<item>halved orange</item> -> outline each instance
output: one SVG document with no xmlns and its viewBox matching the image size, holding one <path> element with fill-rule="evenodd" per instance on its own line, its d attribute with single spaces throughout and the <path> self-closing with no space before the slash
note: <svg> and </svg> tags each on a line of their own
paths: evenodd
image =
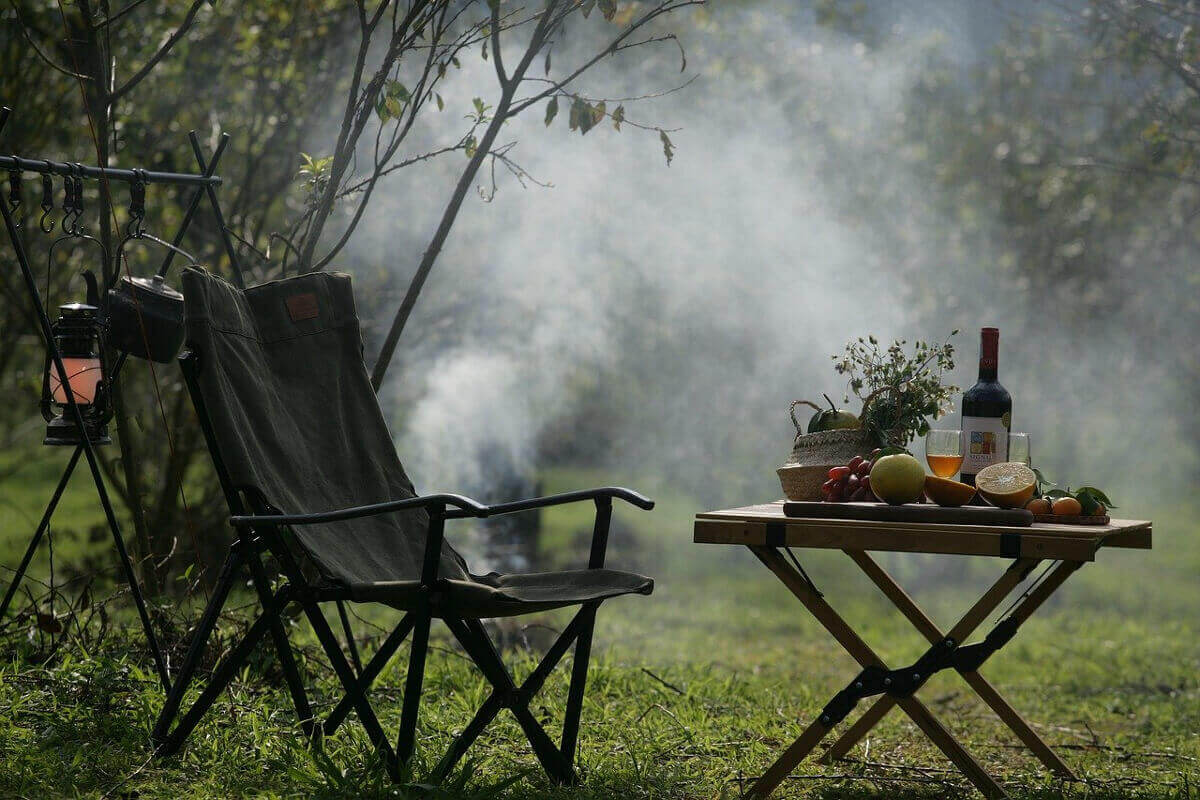
<svg viewBox="0 0 1200 800">
<path fill-rule="evenodd" d="M 1033 496 L 1036 483 L 1036 475 L 1026 464 L 1018 462 L 1007 462 L 992 465 L 985 468 L 976 475 L 975 484 L 979 492 L 991 503 L 1002 508 L 1023 508 Z"/>
<path fill-rule="evenodd" d="M 970 485 L 946 478 L 935 476 L 926 476 L 924 490 L 930 500 L 940 506 L 949 507 L 955 507 L 965 505 L 973 499 L 976 493 L 976 489 Z"/>
</svg>

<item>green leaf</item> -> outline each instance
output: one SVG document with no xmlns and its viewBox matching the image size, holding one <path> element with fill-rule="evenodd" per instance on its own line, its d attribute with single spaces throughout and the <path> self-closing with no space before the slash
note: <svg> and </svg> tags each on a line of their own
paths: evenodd
<svg viewBox="0 0 1200 800">
<path fill-rule="evenodd" d="M 465 154 L 468 159 L 473 158 L 477 150 L 478 143 L 476 139 L 473 135 L 468 138 L 465 147 Z"/>
<path fill-rule="evenodd" d="M 578 126 L 582 135 L 585 135 L 596 125 L 595 110 L 587 101 L 577 100 L 579 106 L 578 113 Z"/>
<path fill-rule="evenodd" d="M 615 15 L 617 10 L 617 5 L 615 0 L 597 0 L 601 12 L 607 21 L 611 21 Z"/>
<path fill-rule="evenodd" d="M 615 129 L 619 131 L 621 124 L 625 119 L 625 113 L 623 105 L 619 105 L 612 113 L 611 117 Z"/>
<path fill-rule="evenodd" d="M 588 18 L 595 5 L 596 0 L 586 0 L 581 7 L 581 11 L 584 18 Z"/>
<path fill-rule="evenodd" d="M 603 100 L 591 109 L 592 126 L 600 124 L 606 116 L 606 103 Z"/>
<path fill-rule="evenodd" d="M 590 123 L 591 119 L 590 108 L 587 103 L 580 98 L 576 97 L 573 101 L 570 111 L 569 122 L 570 130 L 581 130 L 584 134 L 591 127 Z"/>
<path fill-rule="evenodd" d="M 1086 516 L 1091 516 L 1096 514 L 1100 506 L 1100 502 L 1088 492 L 1080 491 L 1076 493 L 1076 498 L 1079 502 L 1081 506 L 1081 513 Z"/>
<path fill-rule="evenodd" d="M 544 121 L 546 126 L 549 126 L 558 113 L 558 100 L 557 96 L 553 96 L 547 104 Z"/>
<path fill-rule="evenodd" d="M 444 103 L 443 99 L 439 93 L 435 93 L 435 98 L 437 106 L 439 111 L 444 111 Z"/>
<path fill-rule="evenodd" d="M 1086 494 L 1092 497 L 1097 501 L 1104 504 L 1107 508 L 1117 508 L 1118 506 L 1101 490 L 1094 487 L 1084 486 L 1078 489 L 1076 495 Z"/>
<path fill-rule="evenodd" d="M 665 130 L 660 130 L 660 139 L 663 145 L 663 152 L 668 166 L 670 166 L 674 153 L 674 146 Z"/>
</svg>

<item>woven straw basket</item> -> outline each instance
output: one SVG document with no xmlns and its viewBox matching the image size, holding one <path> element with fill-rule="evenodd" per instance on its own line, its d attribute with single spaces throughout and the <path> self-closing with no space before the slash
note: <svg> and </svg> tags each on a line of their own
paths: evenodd
<svg viewBox="0 0 1200 800">
<path fill-rule="evenodd" d="M 777 470 L 785 496 L 790 500 L 805 501 L 821 501 L 820 487 L 827 480 L 829 470 L 836 466 L 844 466 L 856 455 L 867 455 L 875 446 L 866 432 L 860 429 L 845 429 L 797 435 L 788 463 Z"/>
</svg>

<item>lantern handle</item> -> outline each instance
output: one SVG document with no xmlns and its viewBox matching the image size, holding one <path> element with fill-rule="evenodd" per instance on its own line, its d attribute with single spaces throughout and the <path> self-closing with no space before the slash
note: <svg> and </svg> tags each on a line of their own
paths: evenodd
<svg viewBox="0 0 1200 800">
<path fill-rule="evenodd" d="M 109 264 L 108 251 L 100 240 L 93 236 L 80 231 L 76 233 L 69 233 L 58 237 L 51 243 L 47 257 L 47 274 L 51 271 L 54 263 L 53 259 L 55 250 L 61 243 L 73 240 L 85 240 L 94 243 L 100 250 L 103 256 L 103 264 Z M 91 288 L 89 283 L 89 304 L 94 304 L 90 302 Z M 84 270 L 85 280 L 88 272 L 88 270 Z"/>
</svg>

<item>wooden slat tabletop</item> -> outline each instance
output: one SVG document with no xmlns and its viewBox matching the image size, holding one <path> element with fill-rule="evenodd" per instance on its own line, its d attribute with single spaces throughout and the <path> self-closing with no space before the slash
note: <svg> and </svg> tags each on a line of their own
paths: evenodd
<svg viewBox="0 0 1200 800">
<path fill-rule="evenodd" d="M 806 548 L 863 550 L 1093 561 L 1097 550 L 1102 547 L 1150 549 L 1152 545 L 1152 523 L 1148 521 L 1114 519 L 1105 526 L 1085 526 L 1039 523 L 1026 527 L 932 523 L 911 523 L 790 517 L 784 516 L 782 501 L 702 513 L 695 518 L 694 542 L 711 544 L 770 545 Z"/>
</svg>

